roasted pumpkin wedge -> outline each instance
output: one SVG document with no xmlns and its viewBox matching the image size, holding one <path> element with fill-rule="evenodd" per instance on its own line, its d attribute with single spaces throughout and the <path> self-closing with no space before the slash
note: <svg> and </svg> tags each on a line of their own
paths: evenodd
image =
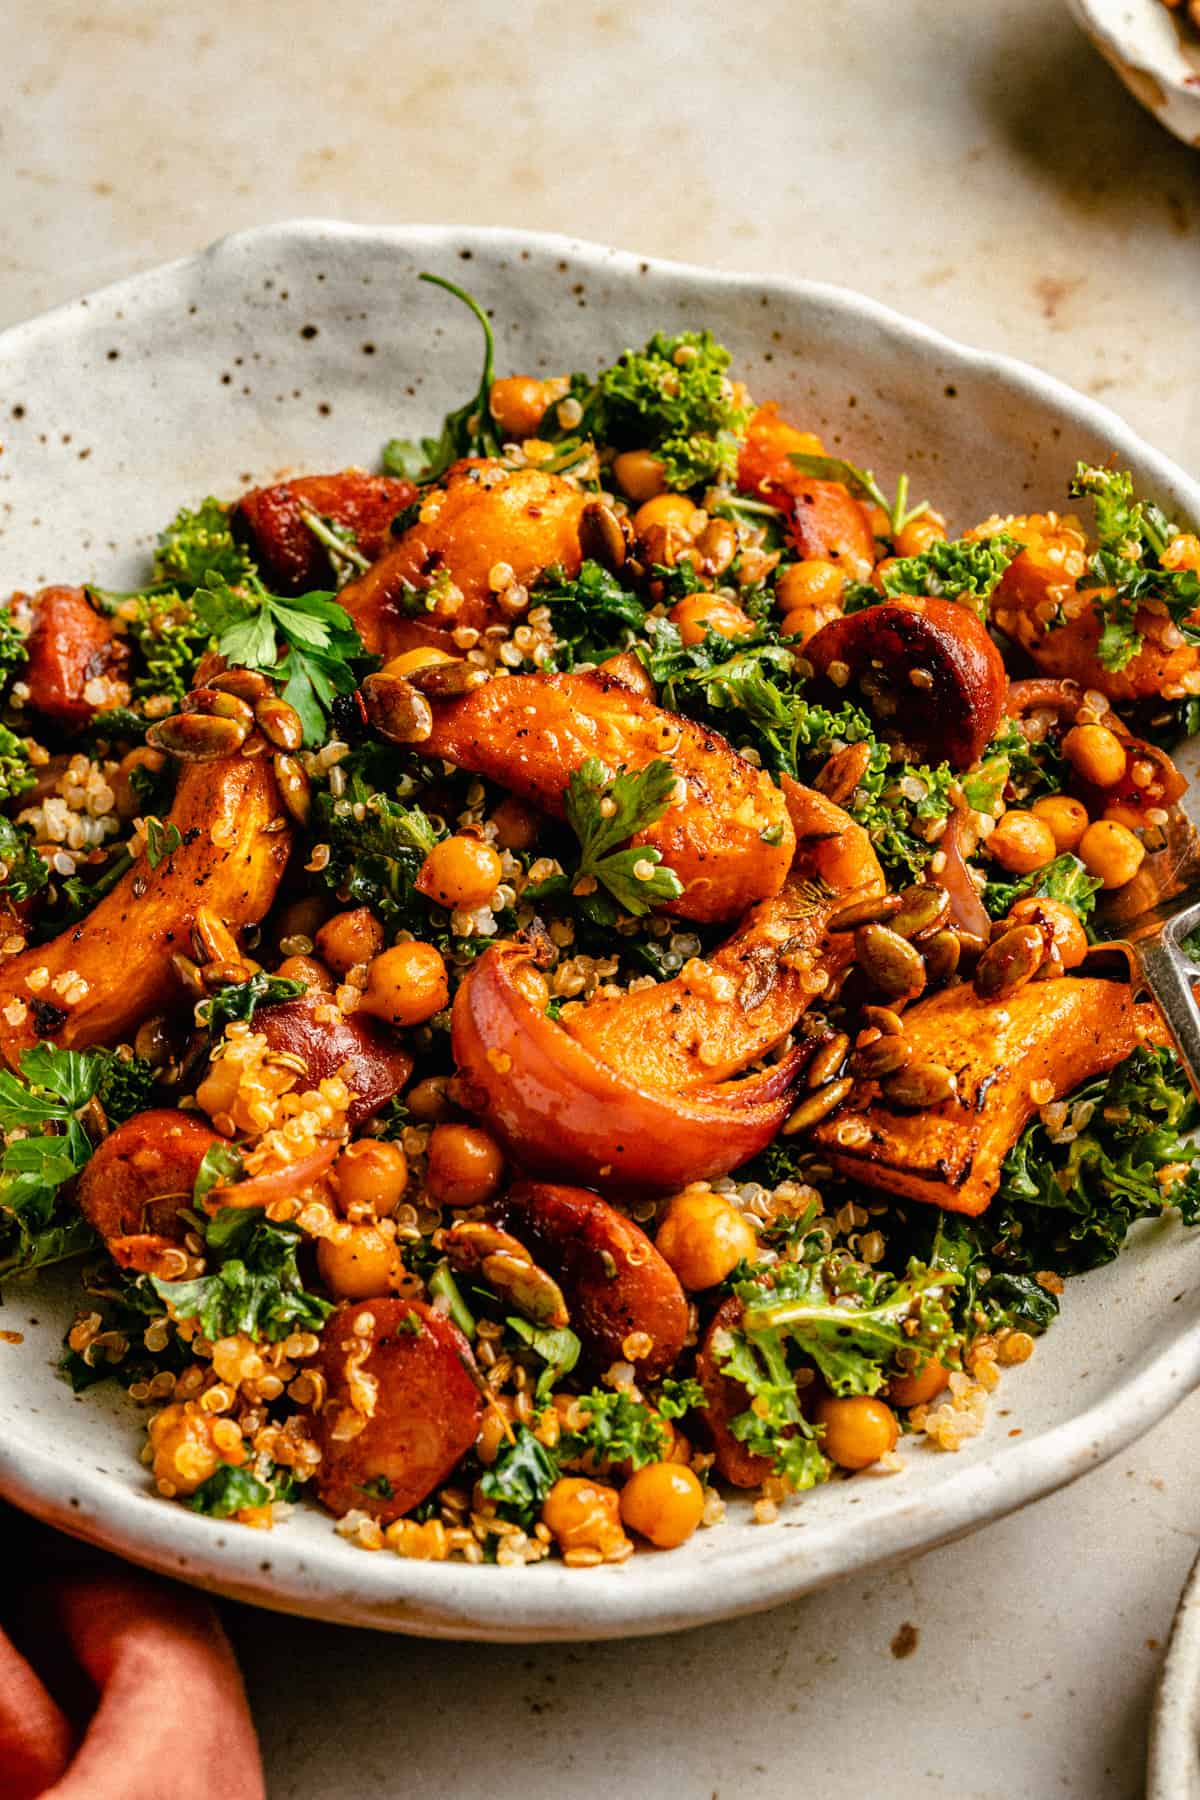
<svg viewBox="0 0 1200 1800">
<path fill-rule="evenodd" d="M 24 950 L 0 967 L 0 1053 L 15 1068 L 22 1052 L 43 1039 L 74 1048 L 126 1040 L 146 1017 L 168 1005 L 180 992 L 170 959 L 174 952 L 188 952 L 192 922 L 202 906 L 234 930 L 262 919 L 274 899 L 288 857 L 289 841 L 270 758 L 240 755 L 184 767 L 167 824 L 177 829 L 179 843 L 152 868 L 140 860 L 83 920 L 47 943 Z"/>
<path fill-rule="evenodd" d="M 840 1110 L 814 1128 L 811 1141 L 843 1173 L 871 1186 L 968 1215 L 983 1213 L 998 1188 L 1003 1160 L 1039 1106 L 1063 1097 L 1082 1082 L 1117 1065 L 1139 1041 L 1166 1041 L 1156 1009 L 1135 1003 L 1131 988 L 1123 982 L 1065 977 L 1029 983 L 1004 999 L 983 1002 L 967 985 L 946 989 L 904 1012 L 904 1035 L 914 1051 L 908 1070 L 930 1063 L 950 1072 L 956 1088 L 953 1097 L 932 1108 L 908 1113 L 888 1104 L 876 1083 L 862 1083 Z"/>
</svg>

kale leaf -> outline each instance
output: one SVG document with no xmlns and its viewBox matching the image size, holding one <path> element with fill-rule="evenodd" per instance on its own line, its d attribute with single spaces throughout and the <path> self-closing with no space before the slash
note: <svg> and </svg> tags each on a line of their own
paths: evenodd
<svg viewBox="0 0 1200 1800">
<path fill-rule="evenodd" d="M 154 582 L 190 591 L 205 584 L 212 574 L 228 582 L 238 582 L 253 571 L 254 565 L 245 550 L 234 541 L 230 509 L 210 495 L 195 509 L 181 508 L 169 526 L 160 534 L 154 564 Z"/>
<path fill-rule="evenodd" d="M 642 351 L 627 350 L 592 382 L 580 375 L 572 380 L 572 393 L 584 405 L 579 433 L 617 449 L 649 449 L 662 462 L 667 485 L 678 490 L 731 479 L 736 475 L 738 444 L 750 415 L 727 376 L 731 355 L 706 331 L 689 331 L 673 334 L 656 333 Z"/>
<path fill-rule="evenodd" d="M 14 906 L 33 898 L 45 888 L 49 881 L 49 868 L 34 846 L 31 833 L 0 813 L 0 892 Z"/>
<path fill-rule="evenodd" d="M 989 598 L 1021 546 L 1004 532 L 985 539 L 936 540 L 922 553 L 891 562 L 880 576 L 886 596 L 921 595 L 954 600 L 971 608 L 981 620 L 986 617 Z"/>
<path fill-rule="evenodd" d="M 575 1404 L 579 1423 L 560 1437 L 557 1454 L 564 1464 L 587 1457 L 596 1463 L 630 1463 L 634 1469 L 662 1458 L 668 1443 L 667 1433 L 655 1412 L 643 1402 L 634 1400 L 622 1391 L 598 1388 L 577 1397 Z"/>
<path fill-rule="evenodd" d="M 269 1484 L 261 1480 L 246 1467 L 223 1464 L 185 1501 L 191 1510 L 219 1519 L 229 1518 L 244 1509 L 257 1508 L 274 1501 L 284 1501 L 291 1498 L 295 1488 L 294 1481 L 288 1471 L 277 1468 Z"/>
<path fill-rule="evenodd" d="M 1090 875 L 1079 858 L 1066 851 L 1038 870 L 1013 882 L 988 881 L 983 892 L 983 900 L 990 917 L 1002 919 L 1020 899 L 1032 896 L 1057 900 L 1072 908 L 1086 927 L 1095 909 L 1096 895 L 1102 884 L 1099 879 Z"/>
<path fill-rule="evenodd" d="M 305 983 L 257 971 L 246 979 L 226 985 L 199 1004 L 198 1017 L 216 1039 L 230 1021 L 251 1021 L 258 1007 L 275 1005 L 301 997 L 307 991 Z"/>
<path fill-rule="evenodd" d="M 535 1523 L 545 1499 L 560 1474 L 557 1458 L 525 1425 L 518 1423 L 513 1429 L 513 1441 L 502 1448 L 491 1467 L 485 1470 L 478 1483 L 481 1494 L 495 1504 L 498 1514 L 528 1529 Z"/>
<path fill-rule="evenodd" d="M 303 1234 L 294 1226 L 270 1223 L 256 1207 L 224 1207 L 206 1227 L 206 1250 L 211 1270 L 198 1278 L 169 1282 L 151 1276 L 152 1285 L 175 1319 L 196 1318 L 205 1337 L 214 1340 L 243 1333 L 257 1340 L 278 1341 L 295 1329 L 319 1330 L 333 1309 L 330 1303 L 304 1288 L 295 1259 Z"/>
<path fill-rule="evenodd" d="M 581 662 L 599 663 L 628 646 L 632 635 L 645 628 L 646 610 L 637 597 L 623 588 L 612 573 L 593 561 L 584 561 L 576 578 L 568 578 L 560 566 L 547 571 L 532 597 L 535 604 L 548 606 L 556 639 L 554 667 L 569 670 Z"/>
<path fill-rule="evenodd" d="M 1090 559 L 1088 571 L 1077 585 L 1100 588 L 1093 603 L 1104 627 L 1096 651 L 1103 666 L 1119 672 L 1142 650 L 1143 638 L 1135 623 L 1138 608 L 1151 601 L 1168 615 L 1187 641 L 1200 644 L 1200 625 L 1192 620 L 1200 605 L 1200 574 L 1190 570 L 1169 570 L 1162 565 L 1162 554 L 1179 530 L 1155 503 L 1136 497 L 1131 473 L 1078 463 L 1068 491 L 1073 498 L 1090 497 L 1094 505 L 1098 544 Z"/>
</svg>

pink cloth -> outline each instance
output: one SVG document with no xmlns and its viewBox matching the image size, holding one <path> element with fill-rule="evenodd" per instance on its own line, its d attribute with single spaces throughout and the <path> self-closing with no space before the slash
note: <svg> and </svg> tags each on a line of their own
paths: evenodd
<svg viewBox="0 0 1200 1800">
<path fill-rule="evenodd" d="M 20 1637 L 21 1649 L 0 1632 L 0 1800 L 240 1800 L 263 1800 L 265 1792 L 257 1742 L 233 1651 L 210 1603 L 194 1593 L 128 1570 L 109 1558 L 86 1559 L 78 1572 L 49 1573 L 9 1592 L 4 1623 Z M 56 1542 L 47 1535 L 37 1539 L 38 1548 Z"/>
</svg>

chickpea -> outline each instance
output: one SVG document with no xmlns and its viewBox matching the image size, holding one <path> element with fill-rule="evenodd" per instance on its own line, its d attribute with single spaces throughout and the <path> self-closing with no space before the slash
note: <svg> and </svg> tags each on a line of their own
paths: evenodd
<svg viewBox="0 0 1200 1800">
<path fill-rule="evenodd" d="M 907 1408 L 928 1403 L 946 1388 L 949 1381 L 949 1371 L 939 1362 L 930 1358 L 919 1371 L 895 1376 L 889 1381 L 886 1391 L 888 1400 L 897 1406 Z"/>
<path fill-rule="evenodd" d="M 1052 899 L 1030 896 L 1017 902 L 1010 910 L 1008 917 L 1014 924 L 1035 923 L 1050 940 L 1065 970 L 1079 966 L 1085 959 L 1089 947 L 1086 933 L 1075 911 L 1063 903 Z"/>
<path fill-rule="evenodd" d="M 399 1143 L 362 1137 L 346 1147 L 337 1160 L 334 1169 L 343 1210 L 362 1209 L 381 1217 L 394 1213 L 406 1189 L 409 1173 L 407 1159 Z"/>
<path fill-rule="evenodd" d="M 1097 724 L 1075 725 L 1065 736 L 1062 746 L 1064 754 L 1082 780 L 1102 788 L 1112 788 L 1125 776 L 1127 762 L 1126 751 L 1119 738 L 1105 726 Z"/>
<path fill-rule="evenodd" d="M 705 1497 L 701 1483 L 691 1470 L 673 1462 L 655 1462 L 638 1469 L 625 1484 L 620 1493 L 620 1512 L 623 1523 L 661 1549 L 675 1548 L 690 1537 L 700 1523 L 704 1511 Z"/>
<path fill-rule="evenodd" d="M 662 462 L 649 451 L 634 450 L 618 454 L 613 460 L 613 473 L 623 493 L 632 501 L 640 505 L 663 493 L 667 484 Z"/>
<path fill-rule="evenodd" d="M 693 501 L 683 494 L 664 492 L 653 497 L 641 505 L 634 516 L 634 527 L 638 536 L 643 536 L 655 526 L 674 527 L 690 537 L 692 525 L 697 509 Z"/>
<path fill-rule="evenodd" d="M 844 1398 L 826 1396 L 816 1406 L 816 1419 L 824 1428 L 821 1448 L 841 1468 L 859 1470 L 869 1467 L 894 1449 L 898 1436 L 898 1423 L 895 1415 L 885 1403 L 875 1398 L 863 1396 Z"/>
<path fill-rule="evenodd" d="M 1125 824 L 1106 819 L 1090 823 L 1080 842 L 1078 853 L 1089 873 L 1099 878 L 1106 890 L 1124 886 L 1136 875 L 1145 856 L 1144 845 Z"/>
<path fill-rule="evenodd" d="M 670 611 L 669 618 L 678 627 L 683 644 L 697 644 L 703 642 L 706 632 L 711 631 L 727 639 L 737 638 L 754 631 L 754 624 L 736 603 L 716 594 L 695 594 L 680 600 Z"/>
<path fill-rule="evenodd" d="M 503 1174 L 504 1160 L 500 1147 L 488 1133 L 476 1127 L 457 1123 L 443 1123 L 435 1126 L 429 1141 L 425 1181 L 428 1193 L 437 1204 L 460 1208 L 478 1205 L 491 1198 L 498 1188 Z"/>
<path fill-rule="evenodd" d="M 496 830 L 496 843 L 503 849 L 517 852 L 531 849 L 536 842 L 542 821 L 537 811 L 514 796 L 506 795 L 491 812 L 491 822 Z"/>
<path fill-rule="evenodd" d="M 489 1401 L 476 1442 L 476 1453 L 481 1463 L 490 1467 L 495 1461 L 505 1440 L 512 1442 L 511 1428 L 517 1417 L 514 1402 L 504 1395 L 492 1397 Z"/>
<path fill-rule="evenodd" d="M 541 380 L 528 376 L 511 376 L 494 380 L 489 391 L 489 409 L 501 433 L 508 439 L 520 441 L 535 434 L 547 409 L 548 400 L 545 385 Z"/>
<path fill-rule="evenodd" d="M 622 1528 L 620 1513 L 620 1497 L 615 1489 L 586 1478 L 564 1477 L 555 1482 L 542 1505 L 541 1520 L 548 1527 L 564 1554 L 574 1550 L 595 1551 L 604 1559 L 627 1548 L 630 1543 Z"/>
<path fill-rule="evenodd" d="M 449 1001 L 449 988 L 445 962 L 435 946 L 419 942 L 408 942 L 384 951 L 371 962 L 368 971 L 368 983 L 360 1004 L 363 1010 L 397 1028 L 421 1024 L 445 1008 Z"/>
<path fill-rule="evenodd" d="M 989 854 L 1008 872 L 1020 874 L 1032 873 L 1054 859 L 1056 852 L 1055 840 L 1048 824 L 1031 812 L 1013 808 L 1003 815 L 986 841 Z"/>
<path fill-rule="evenodd" d="M 321 1238 L 317 1246 L 317 1267 L 323 1281 L 335 1298 L 354 1301 L 376 1298 L 396 1291 L 404 1270 L 394 1239 L 373 1225 L 364 1224 L 351 1227 L 347 1236 L 340 1240 Z"/>
<path fill-rule="evenodd" d="M 335 979 L 325 964 L 314 957 L 303 955 L 296 955 L 285 958 L 274 972 L 283 979 L 303 982 L 310 992 L 332 993 L 336 986 Z"/>
<path fill-rule="evenodd" d="M 1058 853 L 1074 851 L 1088 826 L 1089 816 L 1081 801 L 1062 794 L 1041 797 L 1032 807 L 1033 814 L 1049 827 Z"/>
<path fill-rule="evenodd" d="M 846 581 L 845 571 L 831 561 L 820 558 L 809 558 L 791 565 L 781 572 L 775 585 L 775 601 L 778 608 L 785 615 L 802 606 L 838 606 Z"/>
<path fill-rule="evenodd" d="M 416 889 L 444 907 L 472 909 L 482 906 L 491 898 L 500 882 L 503 867 L 499 853 L 482 838 L 466 834 L 457 834 L 441 841 L 427 854 L 415 883 Z"/>
<path fill-rule="evenodd" d="M 149 1422 L 148 1435 L 153 1454 L 152 1471 L 160 1490 L 169 1495 L 190 1495 L 215 1473 L 222 1460 L 215 1447 L 212 1433 L 215 1420 L 192 1403 L 175 1403 L 164 1408 Z"/>
<path fill-rule="evenodd" d="M 453 1109 L 446 1093 L 449 1077 L 440 1075 L 425 1078 L 411 1088 L 405 1098 L 405 1104 L 413 1118 L 422 1124 L 442 1121 L 452 1116 Z"/>
<path fill-rule="evenodd" d="M 944 540 L 947 534 L 945 522 L 939 514 L 926 510 L 905 523 L 895 537 L 894 546 L 898 556 L 902 558 L 919 555 L 927 551 L 934 542 Z"/>
<path fill-rule="evenodd" d="M 330 910 L 322 897 L 313 895 L 292 901 L 281 910 L 274 922 L 274 938 L 277 944 L 296 937 L 305 937 L 312 941 Z"/>
<path fill-rule="evenodd" d="M 783 618 L 780 629 L 782 636 L 798 638 L 802 648 L 826 625 L 842 615 L 840 605 L 836 603 L 817 603 L 798 606 Z"/>
<path fill-rule="evenodd" d="M 144 813 L 146 808 L 145 796 L 139 794 L 133 780 L 135 772 L 141 770 L 148 776 L 156 776 L 166 765 L 165 754 L 147 745 L 130 750 L 121 760 L 111 781 L 114 798 L 114 809 L 121 820 L 127 822 Z"/>
<path fill-rule="evenodd" d="M 749 1220 L 722 1195 L 698 1186 L 684 1190 L 673 1198 L 657 1228 L 656 1247 L 689 1292 L 701 1291 L 722 1282 L 742 1258 L 755 1259 L 758 1248 L 757 1234 Z"/>
<path fill-rule="evenodd" d="M 1123 801 L 1111 802 L 1105 806 L 1101 816 L 1103 820 L 1118 823 L 1126 827 L 1135 834 L 1145 828 L 1146 822 L 1142 808 L 1132 798 Z"/>
<path fill-rule="evenodd" d="M 422 669 L 457 662 L 463 660 L 433 645 L 421 645 L 403 652 L 384 664 L 381 673 L 403 677 Z"/>
<path fill-rule="evenodd" d="M 343 976 L 356 966 L 370 962 L 383 950 L 385 939 L 383 927 L 366 906 L 333 915 L 317 933 L 315 943 L 321 958 L 330 969 Z"/>
</svg>

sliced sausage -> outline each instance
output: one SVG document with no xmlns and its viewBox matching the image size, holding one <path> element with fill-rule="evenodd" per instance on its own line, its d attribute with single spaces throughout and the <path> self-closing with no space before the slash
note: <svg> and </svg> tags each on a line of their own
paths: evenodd
<svg viewBox="0 0 1200 1800">
<path fill-rule="evenodd" d="M 384 1027 L 365 1015 L 342 1015 L 331 996 L 311 992 L 301 997 L 256 1011 L 253 1028 L 266 1036 L 271 1049 L 299 1056 L 308 1067 L 300 1091 L 316 1088 L 326 1077 L 341 1076 L 355 1094 L 347 1115 L 352 1130 L 381 1109 L 405 1084 L 411 1072 L 413 1059 Z"/>
<path fill-rule="evenodd" d="M 248 541 L 268 587 L 289 595 L 329 583 L 331 572 L 328 554 L 304 521 L 305 510 L 354 533 L 354 546 L 372 562 L 391 544 L 391 522 L 417 495 L 415 484 L 406 480 L 370 474 L 355 468 L 334 474 L 307 476 L 252 490 L 241 497 L 232 513 L 236 534 Z"/>
<path fill-rule="evenodd" d="M 105 1241 L 148 1234 L 180 1241 L 187 1227 L 178 1214 L 192 1203 L 193 1188 L 204 1156 L 212 1145 L 223 1140 L 198 1114 L 174 1109 L 156 1109 L 140 1113 L 115 1129 L 101 1143 L 79 1177 L 77 1193 L 80 1210 Z"/>
<path fill-rule="evenodd" d="M 750 1452 L 729 1428 L 733 1419 L 748 1409 L 749 1398 L 743 1386 L 722 1373 L 713 1339 L 719 1331 L 736 1329 L 742 1317 L 742 1302 L 735 1295 L 723 1302 L 711 1321 L 696 1359 L 696 1374 L 708 1402 L 700 1414 L 713 1444 L 717 1470 L 724 1479 L 738 1487 L 757 1487 L 773 1473 L 772 1459 Z"/>
<path fill-rule="evenodd" d="M 384 1523 L 396 1519 L 423 1500 L 451 1471 L 476 1440 L 483 1415 L 483 1405 L 472 1375 L 473 1359 L 467 1339 L 448 1318 L 422 1302 L 391 1297 L 341 1305 L 326 1323 L 318 1365 L 328 1387 L 318 1424 L 323 1459 L 315 1481 L 321 1501 L 336 1514 L 362 1509 Z M 361 1430 L 352 1432 L 361 1413 L 353 1402 L 374 1386 L 374 1404 Z"/>
<path fill-rule="evenodd" d="M 22 677 L 30 689 L 30 708 L 70 728 L 85 725 L 94 713 L 113 703 L 113 698 L 85 699 L 87 684 L 102 677 L 114 682 L 123 678 L 129 659 L 129 647 L 114 635 L 112 626 L 89 603 L 83 588 L 49 587 L 33 597 L 34 623 L 26 642 L 28 661 Z"/>
<path fill-rule="evenodd" d="M 687 1301 L 676 1275 L 643 1231 L 629 1218 L 587 1190 L 549 1183 L 527 1183 L 515 1187 L 500 1206 L 505 1223 L 564 1288 L 572 1323 L 592 1364 L 605 1365 L 621 1360 L 636 1360 L 638 1376 L 653 1379 L 671 1370 L 683 1347 L 688 1321 Z M 632 1334 L 644 1334 L 652 1343 L 647 1354 L 632 1359 L 625 1345 Z"/>
</svg>

